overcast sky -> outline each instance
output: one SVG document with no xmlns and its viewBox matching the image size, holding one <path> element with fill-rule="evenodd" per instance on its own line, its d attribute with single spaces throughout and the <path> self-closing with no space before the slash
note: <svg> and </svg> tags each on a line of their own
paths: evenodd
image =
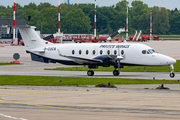
<svg viewBox="0 0 180 120">
<path fill-rule="evenodd" d="M 143 1 L 146 5 L 147 3 L 149 7 L 157 6 L 162 7 L 164 7 L 168 9 L 173 9 L 177 8 L 180 9 L 180 0 L 140 0 Z M 60 0 L 16 0 L 16 2 L 20 4 L 22 6 L 27 5 L 31 2 L 33 2 L 37 4 L 38 6 L 40 3 L 41 2 L 48 2 L 53 5 L 58 5 L 59 1 Z M 122 0 L 96 0 L 97 1 L 97 5 L 100 6 L 110 6 L 115 5 L 120 1 Z M 70 0 L 70 4 L 81 3 L 94 3 L 95 0 L 74 0 Z M 7 6 L 12 6 L 14 1 L 15 0 L 0 0 L 0 5 Z M 65 1 L 66 0 L 61 0 L 61 3 L 64 3 Z M 130 5 L 132 1 L 135 1 L 133 0 L 129 0 Z"/>
</svg>

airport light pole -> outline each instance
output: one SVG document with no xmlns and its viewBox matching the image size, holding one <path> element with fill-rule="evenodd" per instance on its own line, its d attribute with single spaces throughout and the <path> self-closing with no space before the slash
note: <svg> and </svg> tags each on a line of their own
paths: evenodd
<svg viewBox="0 0 180 120">
<path fill-rule="evenodd" d="M 126 40 L 128 40 L 128 0 L 127 2 L 127 13 L 126 26 Z"/>
<path fill-rule="evenodd" d="M 95 1 L 95 11 L 94 24 L 94 36 L 96 39 L 96 0 Z"/>
<path fill-rule="evenodd" d="M 58 13 L 58 33 L 59 35 L 58 36 L 61 43 L 62 43 L 62 40 L 60 36 L 60 0 L 59 0 Z"/>
<path fill-rule="evenodd" d="M 150 11 L 150 40 L 152 40 L 152 8 Z"/>
<path fill-rule="evenodd" d="M 15 31 L 16 33 L 15 24 L 15 0 L 14 0 L 14 4 L 13 17 L 13 45 L 16 44 L 16 40 Z"/>
</svg>

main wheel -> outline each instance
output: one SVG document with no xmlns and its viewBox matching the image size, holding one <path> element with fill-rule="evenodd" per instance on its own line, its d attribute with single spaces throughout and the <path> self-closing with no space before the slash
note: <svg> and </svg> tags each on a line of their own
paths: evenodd
<svg viewBox="0 0 180 120">
<path fill-rule="evenodd" d="M 170 77 L 173 78 L 175 77 L 175 73 L 171 72 L 173 73 L 170 73 Z"/>
<path fill-rule="evenodd" d="M 88 71 L 87 72 L 88 77 L 89 76 L 93 76 L 94 75 L 94 71 L 90 70 Z"/>
<path fill-rule="evenodd" d="M 113 73 L 114 76 L 118 76 L 120 74 L 118 70 L 114 70 Z"/>
</svg>

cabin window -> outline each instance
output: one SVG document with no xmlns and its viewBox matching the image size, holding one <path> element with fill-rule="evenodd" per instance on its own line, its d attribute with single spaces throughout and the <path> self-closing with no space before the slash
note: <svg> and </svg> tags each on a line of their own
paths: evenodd
<svg viewBox="0 0 180 120">
<path fill-rule="evenodd" d="M 107 52 L 108 56 L 110 54 L 110 50 L 108 50 Z"/>
<path fill-rule="evenodd" d="M 117 51 L 115 49 L 114 52 L 115 56 L 117 53 Z"/>
<path fill-rule="evenodd" d="M 101 49 L 100 52 L 101 56 L 103 53 L 103 51 Z"/>
<path fill-rule="evenodd" d="M 73 49 L 72 52 L 73 56 L 75 53 L 75 51 Z"/>
<path fill-rule="evenodd" d="M 79 54 L 83 53 L 81 52 L 83 51 L 79 50 Z"/>
<path fill-rule="evenodd" d="M 144 50 L 143 49 L 142 54 L 146 54 L 146 50 Z"/>
<path fill-rule="evenodd" d="M 121 55 L 124 55 L 124 50 L 122 50 L 121 53 Z"/>
<path fill-rule="evenodd" d="M 87 49 L 86 52 L 87 56 L 89 52 Z"/>
<path fill-rule="evenodd" d="M 93 55 L 95 55 L 96 51 L 94 49 L 93 51 Z"/>
</svg>

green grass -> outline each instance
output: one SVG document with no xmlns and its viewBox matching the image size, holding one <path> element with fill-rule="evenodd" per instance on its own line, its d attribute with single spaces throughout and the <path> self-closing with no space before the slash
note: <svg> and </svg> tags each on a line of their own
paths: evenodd
<svg viewBox="0 0 180 120">
<path fill-rule="evenodd" d="M 180 38 L 180 35 L 159 35 L 153 34 L 153 36 L 159 36 L 161 41 L 162 37 L 163 39 L 168 40 L 180 40 L 180 39 L 171 39 L 172 38 Z M 119 35 L 114 38 L 114 41 L 116 37 L 117 38 L 122 39 L 122 36 L 124 38 L 127 36 L 125 35 L 127 34 L 123 33 Z M 150 36 L 150 34 L 143 34 L 140 36 Z M 134 36 L 134 34 L 129 34 L 129 36 Z M 169 38 L 170 38 L 170 39 L 166 39 Z"/>
<path fill-rule="evenodd" d="M 18 64 L 10 63 L 0 63 L 0 66 L 7 65 L 16 65 Z"/>
<path fill-rule="evenodd" d="M 78 85 L 76 86 L 83 85 L 95 85 L 104 83 L 107 84 L 108 82 L 112 82 L 110 83 L 116 85 L 125 84 L 162 84 L 160 83 L 167 84 L 179 84 L 179 82 L 175 80 L 153 80 L 137 79 L 133 79 L 115 78 L 93 78 L 75 77 L 65 77 L 47 76 L 27 76 L 9 75 L 1 75 L 0 78 L 0 85 L 28 85 L 45 86 L 65 86 Z M 60 84 L 60 80 L 62 81 Z"/>
<path fill-rule="evenodd" d="M 169 66 L 157 66 L 153 67 L 147 66 L 145 70 L 144 71 L 144 67 L 142 66 L 132 66 L 134 67 L 125 66 L 125 67 L 120 69 L 121 71 L 132 72 L 144 72 L 142 71 L 151 72 L 169 72 L 171 71 Z M 84 70 L 83 67 L 73 67 L 59 68 L 49 69 L 45 68 L 45 70 L 60 70 L 75 71 L 87 71 L 89 70 L 87 66 L 86 66 Z M 91 70 L 98 71 L 113 71 L 114 69 L 114 67 L 112 66 L 110 67 L 100 67 L 97 69 L 93 69 Z M 179 61 L 178 59 L 176 64 L 174 64 L 174 72 L 180 72 L 180 60 Z"/>
<path fill-rule="evenodd" d="M 180 38 L 180 35 L 156 35 L 156 36 L 159 36 L 160 38 Z M 155 35 L 154 35 L 155 36 Z"/>
<path fill-rule="evenodd" d="M 180 38 L 180 35 L 161 35 L 153 34 L 153 36 L 158 36 L 162 38 Z M 123 33 L 117 36 L 117 37 L 121 38 L 123 37 L 121 36 L 126 37 L 126 33 Z M 141 36 L 150 36 L 150 34 L 141 34 Z M 134 34 L 130 34 L 127 36 L 134 36 L 135 32 Z"/>
</svg>

